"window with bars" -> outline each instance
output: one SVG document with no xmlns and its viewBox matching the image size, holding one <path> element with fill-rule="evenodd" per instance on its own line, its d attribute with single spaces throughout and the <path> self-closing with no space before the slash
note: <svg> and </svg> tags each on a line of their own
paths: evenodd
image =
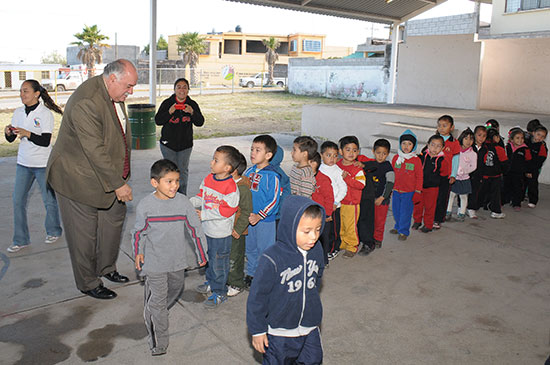
<svg viewBox="0 0 550 365">
<path fill-rule="evenodd" d="M 19 71 L 19 80 L 21 81 L 25 81 L 26 79 L 26 72 L 24 71 Z"/>
<path fill-rule="evenodd" d="M 550 8 L 550 0 L 507 0 L 506 3 L 506 10 L 505 8 L 506 13 L 511 13 L 520 11 L 536 9 L 543 8 Z"/>
<path fill-rule="evenodd" d="M 50 71 L 41 71 L 41 79 L 49 79 L 50 77 Z"/>
<path fill-rule="evenodd" d="M 304 52 L 321 52 L 321 41 L 315 40 L 303 40 L 302 43 L 302 48 Z"/>
</svg>

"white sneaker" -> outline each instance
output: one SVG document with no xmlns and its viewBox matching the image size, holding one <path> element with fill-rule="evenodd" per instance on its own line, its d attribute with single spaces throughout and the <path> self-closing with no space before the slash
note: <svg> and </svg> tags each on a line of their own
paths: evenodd
<svg viewBox="0 0 550 365">
<path fill-rule="evenodd" d="M 476 213 L 476 210 L 471 209 L 467 209 L 467 215 L 472 219 L 477 219 L 478 217 Z"/>
<path fill-rule="evenodd" d="M 531 208 L 535 208 L 536 206 L 536 204 L 530 203 L 528 203 L 528 207 Z"/>
<path fill-rule="evenodd" d="M 57 236 L 52 236 L 48 235 L 45 240 L 45 241 L 46 244 L 50 244 L 55 242 L 61 237 Z"/>
<path fill-rule="evenodd" d="M 503 213 L 501 213 L 491 212 L 490 217 L 496 219 L 501 219 L 505 218 L 505 214 Z"/>
<path fill-rule="evenodd" d="M 237 295 L 242 292 L 243 289 L 233 286 L 228 286 L 228 290 L 227 295 L 229 297 L 233 297 Z"/>
<path fill-rule="evenodd" d="M 6 249 L 10 253 L 14 253 L 20 251 L 20 250 L 25 248 L 29 246 L 27 245 L 12 245 Z"/>
</svg>

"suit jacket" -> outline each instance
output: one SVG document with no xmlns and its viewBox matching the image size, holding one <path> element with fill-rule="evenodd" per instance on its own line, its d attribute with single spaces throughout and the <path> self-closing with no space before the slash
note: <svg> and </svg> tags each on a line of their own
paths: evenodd
<svg viewBox="0 0 550 365">
<path fill-rule="evenodd" d="M 128 181 L 129 175 L 123 180 L 124 160 L 127 147 L 130 159 L 131 145 L 131 134 L 129 121 L 126 126 L 126 143 L 125 145 L 119 121 L 112 101 L 108 93 L 101 74 L 84 82 L 72 95 L 67 102 L 61 124 L 58 137 L 49 158 L 46 173 L 47 179 L 52 188 L 58 193 L 72 200 L 98 208 L 109 208 L 116 199 L 115 189 L 124 185 Z M 126 116 L 124 103 L 122 108 Z"/>
</svg>

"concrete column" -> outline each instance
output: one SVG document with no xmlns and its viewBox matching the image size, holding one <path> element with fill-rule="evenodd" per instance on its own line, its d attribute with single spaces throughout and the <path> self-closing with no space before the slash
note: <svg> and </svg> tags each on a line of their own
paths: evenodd
<svg viewBox="0 0 550 365">
<path fill-rule="evenodd" d="M 399 36 L 400 28 L 399 30 L 400 23 L 398 22 L 393 23 L 392 40 L 392 44 L 390 70 L 390 92 L 388 96 L 388 100 L 387 102 L 391 104 L 395 103 L 396 91 L 396 82 L 397 62 L 398 54 Z"/>
<path fill-rule="evenodd" d="M 149 67 L 149 98 L 151 104 L 156 105 L 156 82 L 157 84 L 156 75 L 157 56 L 156 51 L 156 40 L 157 6 L 157 0 L 150 0 L 150 44 Z"/>
</svg>

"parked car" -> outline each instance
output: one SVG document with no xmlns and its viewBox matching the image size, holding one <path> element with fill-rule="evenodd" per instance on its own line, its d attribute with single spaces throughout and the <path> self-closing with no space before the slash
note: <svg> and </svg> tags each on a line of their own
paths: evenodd
<svg viewBox="0 0 550 365">
<path fill-rule="evenodd" d="M 49 80 L 42 80 L 42 83 L 45 88 L 50 91 L 57 90 L 58 92 L 63 91 L 76 89 L 81 84 L 85 81 L 83 74 L 79 71 L 71 71 L 69 72 L 61 72 L 56 80 L 47 79 Z"/>
<path fill-rule="evenodd" d="M 264 87 L 267 83 L 269 78 L 268 72 L 261 72 L 251 77 L 240 78 L 239 85 L 243 87 L 247 87 L 251 88 L 257 86 L 261 86 L 263 81 Z M 276 85 L 283 88 L 286 84 L 286 78 L 280 77 L 274 77 L 273 81 L 275 86 Z"/>
</svg>

